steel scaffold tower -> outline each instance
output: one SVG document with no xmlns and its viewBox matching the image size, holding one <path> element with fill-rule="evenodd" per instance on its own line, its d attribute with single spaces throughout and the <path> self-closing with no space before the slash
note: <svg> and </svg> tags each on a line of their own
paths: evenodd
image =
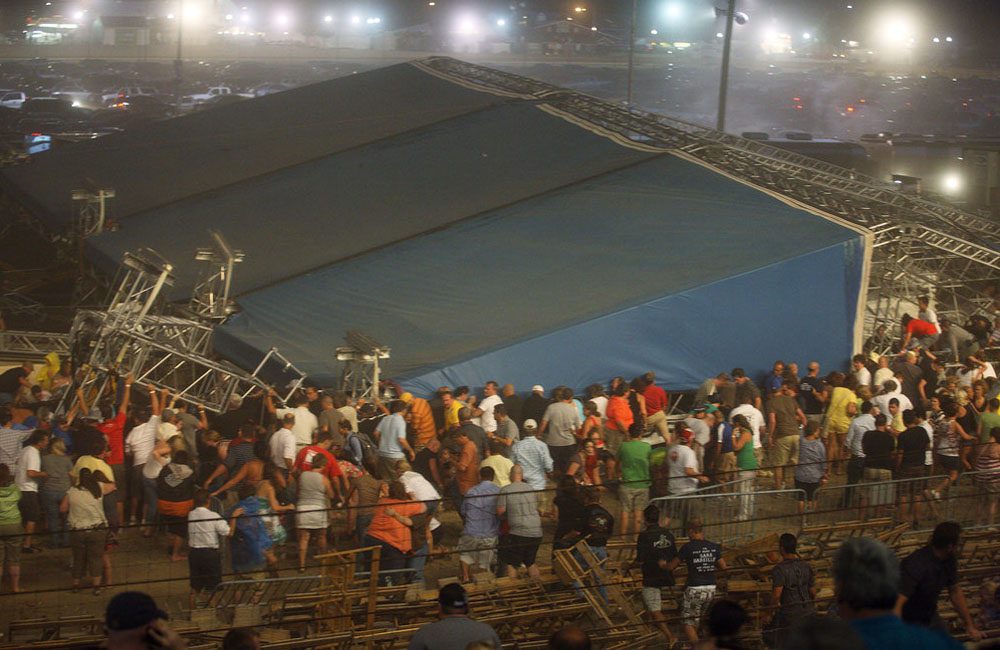
<svg viewBox="0 0 1000 650">
<path fill-rule="evenodd" d="M 581 121 L 634 144 L 686 155 L 737 178 L 867 229 L 875 236 L 866 305 L 865 330 L 869 335 L 878 323 L 894 326 L 905 310 L 911 309 L 917 295 L 930 292 L 935 297 L 939 314 L 962 322 L 973 314 L 993 311 L 993 291 L 1000 281 L 1000 224 L 928 199 L 900 193 L 887 184 L 851 170 L 681 120 L 629 108 L 518 75 L 444 57 L 431 57 L 414 63 L 417 67 L 461 84 L 528 101 L 573 120 Z"/>
</svg>

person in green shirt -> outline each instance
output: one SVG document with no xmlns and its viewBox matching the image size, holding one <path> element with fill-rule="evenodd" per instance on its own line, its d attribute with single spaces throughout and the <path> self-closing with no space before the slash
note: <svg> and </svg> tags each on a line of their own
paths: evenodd
<svg viewBox="0 0 1000 650">
<path fill-rule="evenodd" d="M 752 516 L 754 508 L 754 481 L 759 464 L 753 449 L 753 438 L 752 431 L 749 421 L 745 415 L 740 414 L 733 417 L 733 446 L 736 453 L 739 481 L 738 491 L 740 492 L 738 521 L 746 521 Z"/>
<path fill-rule="evenodd" d="M 629 430 L 629 440 L 621 444 L 618 454 L 618 458 L 622 479 L 619 489 L 621 509 L 622 535 L 627 538 L 632 533 L 639 534 L 644 519 L 643 512 L 649 502 L 649 489 L 652 483 L 650 476 L 650 456 L 653 450 L 648 443 L 639 439 L 643 431 L 641 425 L 633 425 Z"/>
<path fill-rule="evenodd" d="M 989 444 L 991 440 L 990 434 L 993 428 L 1000 427 L 1000 399 L 994 398 L 987 401 L 987 407 L 986 411 L 980 414 L 978 430 L 980 444 Z"/>
<path fill-rule="evenodd" d="M 22 493 L 14 483 L 14 478 L 10 468 L 5 464 L 0 464 L 0 573 L 6 562 L 12 591 L 16 593 L 20 591 L 19 580 L 20 574 L 21 524 L 21 517 L 18 504 Z"/>
</svg>

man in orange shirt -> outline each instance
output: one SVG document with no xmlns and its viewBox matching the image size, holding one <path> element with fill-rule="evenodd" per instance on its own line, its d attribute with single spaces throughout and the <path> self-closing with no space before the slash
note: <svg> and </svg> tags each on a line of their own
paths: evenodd
<svg viewBox="0 0 1000 650">
<path fill-rule="evenodd" d="M 434 418 L 429 403 L 424 399 L 414 397 L 410 392 L 405 392 L 399 397 L 408 407 L 408 419 L 414 429 L 416 437 L 415 451 L 418 451 L 424 447 L 430 439 L 436 435 L 436 428 Z"/>
<path fill-rule="evenodd" d="M 470 489 L 479 483 L 479 470 L 481 461 L 477 446 L 463 431 L 459 430 L 455 438 L 459 448 L 458 460 L 456 464 L 457 473 L 455 479 L 459 498 L 455 508 L 461 511 L 461 498 Z"/>
<path fill-rule="evenodd" d="M 605 448 L 610 455 L 607 461 L 608 479 L 617 479 L 617 459 L 619 447 L 628 437 L 628 431 L 635 420 L 627 398 L 629 386 L 626 382 L 615 387 L 606 407 L 606 419 L 604 425 Z"/>
</svg>

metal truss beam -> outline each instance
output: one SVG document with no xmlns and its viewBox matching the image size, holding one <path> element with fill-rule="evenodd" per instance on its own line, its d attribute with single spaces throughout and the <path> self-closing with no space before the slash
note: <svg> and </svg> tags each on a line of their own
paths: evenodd
<svg viewBox="0 0 1000 650">
<path fill-rule="evenodd" d="M 433 57 L 414 64 L 459 82 L 545 106 L 574 120 L 582 120 L 615 136 L 639 145 L 685 154 L 749 183 L 762 187 L 871 231 L 875 239 L 865 322 L 869 334 L 878 323 L 894 324 L 921 293 L 935 293 L 939 313 L 960 320 L 989 308 L 993 300 L 983 290 L 1000 282 L 1000 247 L 1000 225 L 943 203 L 898 192 L 885 183 L 859 173 L 770 146 L 672 118 L 636 110 L 516 75 L 444 57 Z"/>
<path fill-rule="evenodd" d="M 27 331 L 5 330 L 0 332 L 0 361 L 34 361 L 40 359 L 50 352 L 57 352 L 64 358 L 70 351 L 70 339 L 68 334 L 58 333 Z"/>
</svg>

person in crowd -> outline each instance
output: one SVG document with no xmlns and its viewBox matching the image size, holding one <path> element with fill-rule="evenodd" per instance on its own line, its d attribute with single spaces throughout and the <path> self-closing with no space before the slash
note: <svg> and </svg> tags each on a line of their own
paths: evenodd
<svg viewBox="0 0 1000 650">
<path fill-rule="evenodd" d="M 525 421 L 529 419 L 539 422 L 542 420 L 546 409 L 550 402 L 545 396 L 543 385 L 537 384 L 532 387 L 532 392 L 524 401 L 522 408 L 522 415 Z"/>
<path fill-rule="evenodd" d="M 189 452 L 185 449 L 179 449 L 170 456 L 170 462 L 162 468 L 156 480 L 157 508 L 161 523 L 166 526 L 171 548 L 171 561 L 180 561 L 186 558 L 181 553 L 181 547 L 186 537 L 188 514 L 194 506 L 195 474 Z M 182 434 L 177 434 L 177 438 L 182 438 Z"/>
<path fill-rule="evenodd" d="M 154 648 L 160 650 L 187 650 L 187 641 L 168 625 L 169 617 L 148 594 L 135 591 L 126 591 L 115 595 L 108 603 L 105 616 L 105 629 L 108 637 L 102 646 L 108 650 L 134 650 L 138 648 Z"/>
<path fill-rule="evenodd" d="M 442 523 L 433 516 L 440 506 L 441 496 L 432 483 L 419 473 L 412 470 L 411 466 L 404 460 L 397 463 L 396 472 L 410 499 L 425 504 L 425 514 L 417 515 L 412 536 L 414 549 L 407 559 L 406 568 L 413 571 L 412 578 L 414 583 L 421 586 L 425 585 L 424 569 L 428 560 L 435 548 L 439 546 L 443 537 Z"/>
<path fill-rule="evenodd" d="M 746 374 L 743 368 L 734 368 L 731 373 L 736 389 L 736 402 L 742 404 L 745 397 L 749 397 L 752 405 L 760 411 L 763 405 L 760 391 L 754 383 Z"/>
<path fill-rule="evenodd" d="M 519 428 L 522 426 L 524 418 L 522 414 L 524 401 L 516 392 L 513 384 L 507 383 L 501 388 L 502 400 L 506 410 L 506 414 L 512 421 L 515 426 Z"/>
<path fill-rule="evenodd" d="M 20 535 L 22 531 L 22 523 L 20 511 L 18 505 L 21 496 L 20 491 L 14 481 L 14 477 L 8 465 L 0 463 L 0 553 L 0 578 L 5 564 L 10 581 L 10 586 L 13 593 L 20 593 L 20 556 L 21 552 Z"/>
<path fill-rule="evenodd" d="M 642 596 L 648 617 L 664 636 L 668 647 L 672 646 L 674 637 L 668 626 L 662 610 L 662 588 L 675 585 L 673 571 L 679 563 L 679 559 L 674 537 L 664 525 L 659 508 L 655 505 L 647 505 L 643 511 L 645 529 L 639 535 L 637 540 L 636 563 L 640 565 L 642 573 Z"/>
<path fill-rule="evenodd" d="M 852 364 L 851 362 L 852 371 L 859 387 L 870 387 L 872 384 L 872 376 L 870 371 L 867 366 L 867 358 L 862 354 L 857 354 L 852 357 Z"/>
<path fill-rule="evenodd" d="M 595 440 L 587 440 L 581 443 L 580 451 L 571 465 L 570 470 L 574 470 L 574 463 L 578 464 L 578 472 L 569 471 L 569 475 L 575 478 L 584 485 L 602 485 L 603 482 L 601 474 L 601 457 Z"/>
<path fill-rule="evenodd" d="M 284 485 L 288 483 L 289 476 L 293 468 L 299 445 L 294 431 L 296 422 L 294 413 L 285 413 L 281 418 L 282 426 L 272 434 L 268 443 L 271 463 L 277 471 L 277 475 L 281 477 L 279 481 Z M 312 442 L 302 445 L 302 449 L 312 443 Z"/>
<path fill-rule="evenodd" d="M 650 476 L 650 456 L 652 452 L 651 446 L 640 438 L 645 431 L 639 426 L 634 424 L 629 431 L 629 439 L 621 444 L 618 454 L 618 460 L 621 471 L 622 481 L 618 489 L 621 508 L 620 515 L 622 535 L 627 542 L 631 539 L 631 535 L 638 534 L 643 520 L 643 512 L 649 503 L 649 489 L 652 484 Z"/>
<path fill-rule="evenodd" d="M 296 456 L 293 468 L 295 475 L 311 471 L 317 457 L 323 457 L 325 461 L 323 474 L 330 484 L 333 491 L 333 502 L 338 505 L 342 504 L 344 495 L 346 495 L 348 487 L 346 478 L 331 450 L 334 446 L 334 436 L 326 431 L 321 431 L 317 433 L 315 444 L 300 449 Z M 344 439 L 342 427 L 337 435 Z M 340 423 L 347 420 L 338 420 L 338 426 L 340 429 Z M 342 444 L 337 448 L 343 448 Z"/>
<path fill-rule="evenodd" d="M 489 438 L 493 437 L 497 428 L 497 424 L 494 413 L 495 407 L 502 404 L 503 400 L 499 393 L 500 389 L 499 384 L 495 381 L 487 381 L 484 386 L 483 391 L 483 400 L 474 406 L 473 411 L 474 423 L 482 427 Z"/>
<path fill-rule="evenodd" d="M 935 500 L 943 498 L 947 494 L 950 487 L 957 481 L 961 466 L 960 456 L 963 443 L 967 441 L 974 441 L 973 437 L 964 430 L 957 420 L 962 413 L 963 407 L 953 401 L 946 401 L 941 406 L 943 416 L 934 427 L 935 445 L 936 452 L 935 457 L 937 464 L 947 472 L 947 476 L 936 486 L 930 490 L 929 495 Z"/>
<path fill-rule="evenodd" d="M 764 464 L 764 453 L 763 436 L 766 432 L 766 422 L 763 414 L 753 405 L 749 395 L 744 395 L 745 399 L 738 404 L 729 414 L 729 420 L 731 424 L 737 415 L 744 415 L 749 423 L 753 439 L 753 449 L 759 466 Z M 765 472 L 761 472 L 761 476 L 770 476 Z"/>
<path fill-rule="evenodd" d="M 363 544 L 367 530 L 375 511 L 374 507 L 382 495 L 384 482 L 378 479 L 373 466 L 368 464 L 361 473 L 349 479 L 351 486 L 347 500 L 349 506 L 348 513 L 348 529 L 354 531 L 358 544 Z"/>
<path fill-rule="evenodd" d="M 511 482 L 506 486 L 502 487 L 497 498 L 497 517 L 506 518 L 509 530 L 500 540 L 499 561 L 509 577 L 517 577 L 519 569 L 523 567 L 530 578 L 537 579 L 541 576 L 536 563 L 537 553 L 543 539 L 542 524 L 538 507 L 538 496 L 523 479 L 523 469 L 518 465 L 513 465 L 510 474 Z"/>
<path fill-rule="evenodd" d="M 10 407 L 0 401 L 0 464 L 5 464 L 11 468 L 15 468 L 18 457 L 22 449 L 24 440 L 30 435 L 31 431 L 14 428 L 13 415 Z"/>
<path fill-rule="evenodd" d="M 41 457 L 41 469 L 45 476 L 41 482 L 39 495 L 49 537 L 49 543 L 52 548 L 68 546 L 68 538 L 60 511 L 60 505 L 71 484 L 70 472 L 74 468 L 71 458 L 67 456 L 65 442 L 57 438 L 50 443 L 49 452 Z"/>
<path fill-rule="evenodd" d="M 167 390 L 163 389 L 160 393 L 153 389 L 149 389 L 150 410 L 141 417 L 142 423 L 132 428 L 125 439 L 125 454 L 133 456 L 129 479 L 129 492 L 131 496 L 130 524 L 135 525 L 141 520 L 145 528 L 143 534 L 148 537 L 152 534 L 151 527 L 155 524 L 156 510 L 155 498 L 147 501 L 143 496 L 148 494 L 146 477 L 144 472 L 145 467 L 156 444 L 163 406 L 167 396 Z M 155 474 L 150 478 L 155 481 Z"/>
<path fill-rule="evenodd" d="M 460 512 L 465 494 L 479 482 L 479 470 L 481 462 L 477 446 L 468 436 L 466 431 L 459 428 L 454 431 L 451 438 L 452 442 L 449 450 L 455 474 L 451 486 L 451 494 L 455 508 Z"/>
<path fill-rule="evenodd" d="M 22 391 L 29 391 L 32 385 L 30 377 L 34 371 L 34 364 L 28 360 L 17 366 L 13 367 L 0 374 L 0 405 L 11 404 L 15 402 L 15 397 L 19 395 Z"/>
<path fill-rule="evenodd" d="M 467 593 L 461 585 L 452 583 L 441 587 L 438 594 L 439 620 L 424 625 L 413 634 L 408 643 L 408 650 L 465 650 L 470 643 L 484 641 L 491 644 L 493 648 L 500 649 L 502 644 L 495 630 L 489 625 L 476 621 L 469 616 L 469 601 Z"/>
<path fill-rule="evenodd" d="M 317 415 L 317 420 L 318 426 L 316 432 L 317 442 L 319 434 L 324 433 L 331 435 L 331 445 L 341 449 L 344 445 L 346 440 L 341 436 L 341 428 L 339 423 L 346 418 L 339 410 L 334 407 L 334 400 L 332 395 L 325 395 L 319 399 L 321 407 L 320 411 Z"/>
<path fill-rule="evenodd" d="M 285 415 L 292 415 L 292 430 L 295 440 L 296 450 L 293 450 L 292 457 L 294 461 L 295 451 L 312 443 L 314 434 L 319 426 L 318 418 L 309 408 L 309 396 L 303 391 L 297 391 L 291 398 L 292 408 L 275 408 L 274 399 L 277 395 L 273 389 L 267 392 L 265 399 L 265 406 L 270 414 L 284 421 Z"/>
<path fill-rule="evenodd" d="M 262 578 L 265 567 L 269 568 L 272 573 L 276 573 L 278 561 L 273 549 L 274 543 L 269 535 L 264 522 L 262 503 L 256 495 L 256 488 L 244 483 L 237 488 L 238 502 L 226 513 L 230 523 L 229 535 L 231 539 L 231 562 L 233 572 L 238 575 L 258 578 Z"/>
<path fill-rule="evenodd" d="M 739 508 L 737 516 L 737 521 L 747 521 L 753 516 L 755 504 L 755 479 L 759 466 L 757 457 L 754 452 L 752 435 L 749 420 L 743 415 L 737 415 L 733 420 L 734 429 L 733 434 L 733 446 L 736 456 L 736 462 L 738 473 Z"/>
<path fill-rule="evenodd" d="M 424 448 L 417 451 L 412 466 L 414 471 L 418 473 L 431 483 L 438 492 L 444 493 L 444 483 L 439 456 L 442 450 L 441 442 L 437 437 L 433 437 L 427 441 Z"/>
<path fill-rule="evenodd" d="M 24 527 L 21 552 L 27 554 L 40 552 L 42 548 L 32 545 L 32 536 L 38 526 L 42 521 L 42 513 L 39 492 L 39 483 L 47 477 L 41 466 L 41 452 L 48 447 L 49 434 L 41 429 L 35 429 L 26 440 L 16 463 L 15 479 L 21 494 L 19 506 Z"/>
<path fill-rule="evenodd" d="M 946 319 L 941 319 L 939 325 L 942 333 L 935 346 L 938 350 L 947 351 L 950 361 L 957 364 L 979 351 L 979 345 L 975 336 L 966 329 Z"/>
<path fill-rule="evenodd" d="M 738 603 L 732 600 L 724 599 L 718 599 L 709 606 L 705 616 L 705 626 L 708 632 L 708 638 L 695 646 L 696 650 L 742 650 L 743 646 L 740 641 L 739 637 L 741 630 L 749 619 L 746 610 Z"/>
<path fill-rule="evenodd" d="M 524 421 L 522 438 L 512 447 L 512 460 L 523 468 L 525 482 L 540 494 L 540 508 L 544 513 L 548 510 L 547 505 L 552 500 L 547 497 L 547 479 L 551 476 L 554 469 L 554 463 L 548 447 L 537 437 L 538 431 L 535 421 L 531 418 Z"/>
<path fill-rule="evenodd" d="M 600 502 L 600 492 L 598 488 L 594 486 L 583 488 L 582 493 L 584 508 L 579 525 L 580 533 L 591 552 L 598 561 L 603 562 L 608 558 L 607 545 L 614 531 L 614 518 L 611 514 Z M 599 585 L 598 590 L 603 600 L 608 601 L 607 591 L 598 577 L 597 581 Z M 588 563 L 582 556 L 574 552 L 577 561 L 586 567 Z M 573 546 L 580 538 L 568 539 L 568 546 Z M 581 586 L 575 582 L 574 586 L 579 590 Z"/>
<path fill-rule="evenodd" d="M 666 415 L 669 404 L 669 397 L 665 390 L 655 384 L 655 374 L 651 370 L 643 376 L 645 387 L 642 393 L 646 403 L 646 414 L 645 433 L 650 434 L 657 432 L 668 445 L 670 442 L 670 436 L 669 427 Z"/>
<path fill-rule="evenodd" d="M 608 455 L 606 473 L 609 480 L 613 480 L 619 478 L 619 472 L 617 464 L 618 452 L 621 445 L 627 438 L 629 430 L 634 422 L 634 417 L 627 398 L 628 387 L 623 383 L 613 388 L 607 403 L 606 414 L 603 431 L 603 437 Z"/>
<path fill-rule="evenodd" d="M 710 413 L 714 413 L 717 409 L 714 405 L 709 404 L 707 405 L 695 405 L 684 421 L 687 427 L 694 433 L 694 437 L 691 443 L 691 447 L 695 453 L 698 461 L 698 465 L 700 470 L 704 468 L 704 458 L 705 446 L 710 439 L 710 426 L 707 420 Z"/>
<path fill-rule="evenodd" d="M 850 487 L 862 483 L 865 457 L 862 444 L 864 434 L 868 431 L 875 429 L 875 417 L 879 412 L 878 408 L 869 399 L 862 402 L 859 413 L 854 417 L 848 431 L 845 441 L 845 451 L 849 457 L 846 475 L 847 488 L 840 506 L 846 508 L 853 506 L 856 492 L 856 488 Z"/>
<path fill-rule="evenodd" d="M 795 488 L 803 491 L 799 498 L 799 512 L 816 511 L 816 491 L 829 480 L 827 455 L 824 443 L 819 437 L 819 424 L 814 421 L 808 421 L 800 441 L 798 459 L 794 472 Z"/>
<path fill-rule="evenodd" d="M 339 496 L 328 475 L 328 459 L 326 455 L 317 454 L 309 460 L 309 469 L 302 471 L 296 482 L 296 513 L 295 518 L 298 549 L 298 570 L 300 574 L 305 572 L 309 543 L 312 536 L 316 536 L 320 553 L 326 552 L 330 503 Z M 321 432 L 319 436 L 326 436 L 329 442 L 329 432 Z M 302 451 L 310 448 L 305 446 Z"/>
<path fill-rule="evenodd" d="M 820 375 L 820 364 L 814 360 L 807 364 L 807 373 L 798 383 L 798 398 L 800 406 L 807 419 L 821 423 L 823 418 L 824 402 L 827 388 L 823 379 Z"/>
<path fill-rule="evenodd" d="M 218 443 L 219 462 L 201 483 L 201 487 L 214 491 L 224 483 L 223 477 L 232 478 L 242 469 L 243 465 L 255 457 L 254 448 L 256 441 L 256 425 L 251 421 L 247 421 L 237 426 L 234 439 Z M 265 455 L 268 450 L 265 443 Z M 219 431 L 220 439 L 223 435 Z"/>
<path fill-rule="evenodd" d="M 566 625 L 553 633 L 549 639 L 547 646 L 548 650 L 591 650 L 592 646 L 590 637 L 585 631 L 574 625 Z"/>
<path fill-rule="evenodd" d="M 897 438 L 897 443 L 899 463 L 896 478 L 902 481 L 899 485 L 899 518 L 905 521 L 912 520 L 915 528 L 919 522 L 925 482 L 924 473 L 926 452 L 930 447 L 926 430 L 918 424 L 919 418 L 914 410 L 905 410 L 902 415 L 903 422 L 906 428 Z"/>
<path fill-rule="evenodd" d="M 488 455 L 480 464 L 480 468 L 485 467 L 491 467 L 494 471 L 495 481 L 500 489 L 511 483 L 510 473 L 514 463 L 503 455 L 503 444 L 494 438 L 489 441 L 488 450 Z"/>
<path fill-rule="evenodd" d="M 707 379 L 700 385 L 693 399 L 693 404 L 716 403 L 721 403 L 720 392 L 723 388 L 729 384 L 730 380 L 728 373 L 722 372 L 715 376 Z"/>
<path fill-rule="evenodd" d="M 452 391 L 446 388 L 438 393 L 442 403 L 442 408 L 443 426 L 439 429 L 438 434 L 443 435 L 448 432 L 459 426 L 459 411 L 465 406 L 464 403 L 456 399 Z"/>
<path fill-rule="evenodd" d="M 940 631 L 930 630 L 903 622 L 893 611 L 899 593 L 900 581 L 899 561 L 894 552 L 881 542 L 867 537 L 848 537 L 836 552 L 832 565 L 835 599 L 839 615 L 861 635 L 868 650 L 909 650 L 913 648 L 923 648 L 929 650 L 959 650 L 963 646 Z"/>
<path fill-rule="evenodd" d="M 900 324 L 902 329 L 900 347 L 901 350 L 907 350 L 919 348 L 930 348 L 938 338 L 940 334 L 940 330 L 937 324 L 928 322 L 918 318 L 914 318 L 908 314 L 904 314 L 901 319 Z"/>
<path fill-rule="evenodd" d="M 764 396 L 769 399 L 782 390 L 782 386 L 784 379 L 785 363 L 781 360 L 776 360 L 773 364 L 771 373 L 766 376 L 763 382 Z"/>
<path fill-rule="evenodd" d="M 799 407 L 796 397 L 796 384 L 789 380 L 776 385 L 768 402 L 768 444 L 771 454 L 770 463 L 773 467 L 775 489 L 785 489 L 784 467 L 797 465 L 798 461 L 800 430 L 807 422 L 805 415 Z"/>
<path fill-rule="evenodd" d="M 561 476 L 559 482 L 553 502 L 553 508 L 549 516 L 556 518 L 556 528 L 553 540 L 553 549 L 570 547 L 582 533 L 585 508 L 579 485 L 572 476 Z"/>
<path fill-rule="evenodd" d="M 963 592 L 958 581 L 958 554 L 961 543 L 961 527 L 957 522 L 947 521 L 938 524 L 932 533 L 929 544 L 913 552 L 900 562 L 899 596 L 895 604 L 895 612 L 904 622 L 945 631 L 946 627 L 937 612 L 939 595 L 942 590 L 947 590 L 952 604 L 964 626 L 969 637 L 976 642 L 984 637 L 974 623 Z"/>
<path fill-rule="evenodd" d="M 485 467 L 479 470 L 479 483 L 468 490 L 463 499 L 460 511 L 464 521 L 464 526 L 458 546 L 462 580 L 466 583 L 471 582 L 473 569 L 478 566 L 480 570 L 490 571 L 494 562 L 500 523 L 497 514 L 497 502 L 500 489 L 494 482 L 493 468 Z"/>
<path fill-rule="evenodd" d="M 722 556 L 722 547 L 718 544 L 706 540 L 701 520 L 696 517 L 689 519 L 686 527 L 690 540 L 679 549 L 678 558 L 687 565 L 687 580 L 682 601 L 682 625 L 686 639 L 693 644 L 699 639 L 698 629 L 701 618 L 715 597 L 717 587 L 716 570 L 726 570 L 726 563 Z"/>
<path fill-rule="evenodd" d="M 896 465 L 896 441 L 889 429 L 886 415 L 880 413 L 875 418 L 875 429 L 865 433 L 862 439 L 862 446 L 865 456 L 865 463 L 863 477 L 864 482 L 873 484 L 870 488 L 866 488 L 866 505 L 875 509 L 876 516 L 880 516 L 895 500 L 894 485 L 886 483 L 892 480 L 892 471 Z"/>
<path fill-rule="evenodd" d="M 553 390 L 553 401 L 547 406 L 539 427 L 539 434 L 544 436 L 544 441 L 547 445 L 556 471 L 565 473 L 570 459 L 577 447 L 577 434 L 582 426 L 582 419 L 573 403 L 573 397 L 572 390 L 564 386 L 560 386 Z"/>
<path fill-rule="evenodd" d="M 393 571 L 405 569 L 407 556 L 413 550 L 413 536 L 411 530 L 414 525 L 413 517 L 425 513 L 426 509 L 425 504 L 411 501 L 404 485 L 398 479 L 383 484 L 380 497 L 374 510 L 374 514 L 367 530 L 364 542 L 366 546 L 381 546 L 380 570 Z M 379 582 L 383 585 L 394 579 L 380 575 Z"/>
<path fill-rule="evenodd" d="M 512 447 L 520 438 L 520 433 L 518 427 L 513 418 L 509 416 L 506 404 L 497 404 L 493 410 L 493 414 L 497 427 L 490 437 L 494 441 L 500 443 L 500 454 L 509 459 L 512 453 Z"/>
<path fill-rule="evenodd" d="M 114 484 L 99 481 L 99 475 L 85 468 L 80 473 L 78 484 L 68 490 L 61 505 L 61 511 L 67 514 L 67 523 L 69 527 L 73 561 L 72 572 L 72 589 L 74 593 L 79 591 L 81 580 L 85 576 L 91 577 L 94 596 L 101 593 L 104 546 L 108 524 L 103 505 L 103 497 L 106 492 L 114 489 Z"/>
<path fill-rule="evenodd" d="M 724 418 L 720 410 L 715 414 L 714 423 L 712 429 L 712 444 L 714 448 L 713 454 L 715 465 L 715 480 L 721 484 L 727 484 L 736 480 L 737 472 L 736 455 L 734 445 L 734 426 Z M 726 486 L 726 491 L 730 491 L 733 486 Z"/>
<path fill-rule="evenodd" d="M 923 378 L 923 370 L 917 365 L 918 357 L 917 351 L 910 350 L 901 354 L 897 360 L 892 366 L 893 371 L 898 379 L 900 391 L 907 397 L 911 404 L 920 404 L 921 402 L 919 387 L 920 382 Z"/>
<path fill-rule="evenodd" d="M 993 527 L 1000 502 L 1000 427 L 993 427 L 990 432 L 990 441 L 982 446 L 976 459 L 975 469 L 978 473 L 976 482 L 979 492 L 979 496 L 975 505 L 975 523 Z"/>
<path fill-rule="evenodd" d="M 234 628 L 229 630 L 223 638 L 222 645 L 222 650 L 261 650 L 260 633 L 252 628 Z"/>
<path fill-rule="evenodd" d="M 344 417 L 348 423 L 347 431 L 358 432 L 358 412 L 353 402 L 345 393 L 338 391 L 333 394 L 334 406 Z"/>
<path fill-rule="evenodd" d="M 881 384 L 881 392 L 870 400 L 878 408 L 880 413 L 888 415 L 890 402 L 893 398 L 897 400 L 901 410 L 913 409 L 913 404 L 907 396 L 900 391 L 899 386 L 899 382 L 894 378 L 890 378 Z"/>
<path fill-rule="evenodd" d="M 125 437 L 124 433 L 132 394 L 133 374 L 129 373 L 122 382 L 121 399 L 117 412 L 111 412 L 112 403 L 105 403 L 100 406 L 102 420 L 94 426 L 106 438 L 106 461 L 112 471 L 107 476 L 113 480 L 117 488 L 112 494 L 115 500 L 116 524 L 126 522 L 125 511 L 126 487 L 128 483 L 127 469 L 125 463 Z M 82 390 L 77 391 L 80 409 L 84 412 L 88 411 L 87 404 Z M 200 407 L 201 421 L 204 422 L 204 407 Z"/>
<path fill-rule="evenodd" d="M 193 496 L 193 507 L 187 516 L 187 536 L 189 547 L 188 563 L 189 567 L 190 599 L 189 606 L 194 610 L 198 595 L 206 591 L 214 590 L 222 580 L 222 553 L 223 543 L 229 536 L 230 526 L 219 514 L 210 509 L 211 496 L 207 489 L 197 489 Z"/>
<path fill-rule="evenodd" d="M 220 486 L 210 492 L 213 497 L 222 494 L 234 487 L 238 488 L 244 485 L 251 487 L 255 491 L 264 478 L 267 465 L 265 459 L 269 456 L 268 442 L 261 440 L 257 440 L 251 443 L 248 441 L 240 444 L 235 451 L 239 451 L 241 456 L 246 448 L 250 448 L 250 457 L 239 464 L 239 469 L 234 473 L 230 473 L 230 478 Z M 234 448 L 230 445 L 230 452 L 227 461 L 233 456 Z M 233 468 L 237 467 L 234 462 Z"/>
<path fill-rule="evenodd" d="M 826 381 L 828 389 L 824 399 L 828 406 L 825 414 L 824 425 L 828 455 L 831 462 L 831 470 L 837 474 L 843 473 L 841 461 L 843 453 L 844 440 L 849 429 L 852 419 L 857 413 L 858 406 L 855 394 L 849 389 L 845 387 L 845 374 L 840 372 L 834 372 L 828 375 Z"/>
<path fill-rule="evenodd" d="M 794 534 L 784 533 L 779 537 L 779 550 L 782 559 L 772 570 L 770 576 L 772 585 L 771 598 L 771 606 L 774 611 L 771 620 L 764 625 L 765 639 L 771 647 L 784 648 L 789 628 L 797 622 L 813 614 L 815 610 L 816 591 L 814 573 L 809 563 L 801 558 L 797 552 L 797 539 Z"/>
<path fill-rule="evenodd" d="M 379 446 L 378 454 L 379 458 L 379 472 L 384 479 L 391 480 L 394 467 L 397 461 L 405 458 L 413 461 L 415 453 L 407 440 L 405 414 L 406 404 L 401 400 L 394 400 L 389 405 L 390 415 L 380 421 L 375 430 L 375 438 Z"/>
</svg>

